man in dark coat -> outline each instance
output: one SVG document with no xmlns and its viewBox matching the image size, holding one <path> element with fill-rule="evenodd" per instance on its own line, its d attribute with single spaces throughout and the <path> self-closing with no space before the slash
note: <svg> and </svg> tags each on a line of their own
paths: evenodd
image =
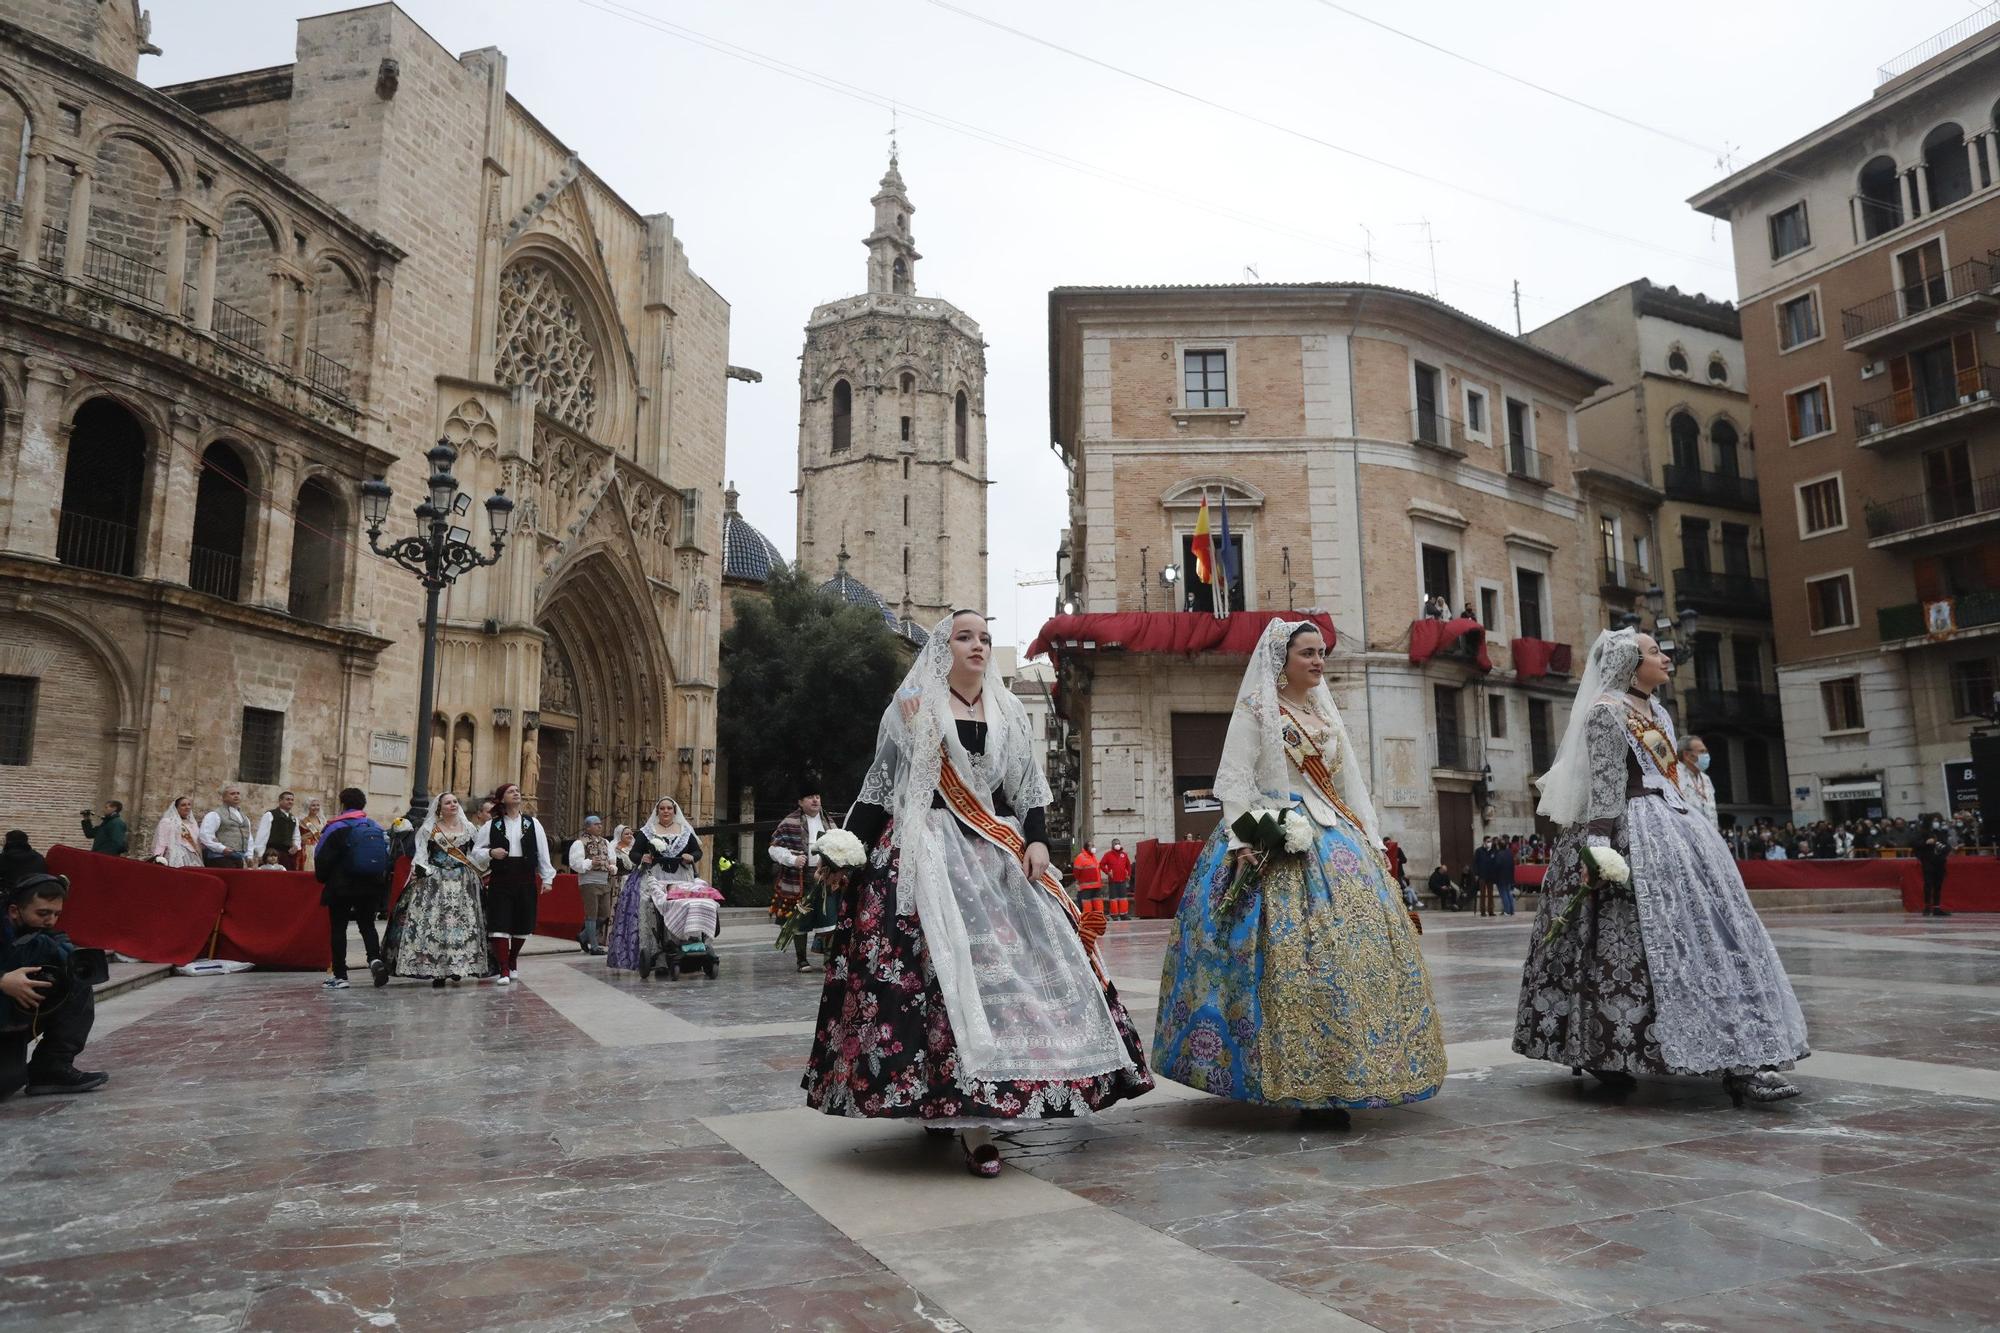
<svg viewBox="0 0 2000 1333">
<path fill-rule="evenodd" d="M 343 812 L 327 824 L 314 855 L 314 875 L 323 884 L 322 901 L 329 913 L 332 976 L 322 985 L 329 990 L 349 989 L 347 977 L 347 924 L 351 919 L 359 928 L 375 987 L 386 985 L 390 974 L 382 955 L 374 918 L 388 898 L 391 865 L 387 832 L 365 814 L 366 794 L 350 787 L 339 794 Z"/>
<path fill-rule="evenodd" d="M 45 875 L 49 873 L 45 859 L 30 845 L 29 836 L 23 829 L 8 830 L 4 836 L 4 845 L 0 845 L 0 896 L 31 875 Z"/>
<path fill-rule="evenodd" d="M 1499 896 L 1501 913 L 1507 916 L 1514 915 L 1515 855 L 1512 845 L 1509 841 L 1502 840 L 1495 843 L 1489 862 L 1490 871 Z"/>
<path fill-rule="evenodd" d="M 1947 871 L 1950 848 L 1941 820 L 1934 819 L 1924 830 L 1915 850 L 1921 867 L 1923 883 L 1923 915 L 1929 917 L 1945 917 L 1952 914 L 1941 907 L 1942 892 Z"/>
<path fill-rule="evenodd" d="M 1495 915 L 1494 899 L 1495 877 L 1493 840 L 1489 838 L 1481 844 L 1474 854 L 1472 869 L 1478 885 L 1478 915 L 1483 916 Z"/>
<path fill-rule="evenodd" d="M 82 811 L 81 827 L 85 836 L 91 839 L 91 850 L 96 853 L 123 857 L 127 853 L 129 839 L 128 828 L 122 814 L 122 803 L 115 800 L 105 802 L 102 822 L 95 821 L 89 811 Z"/>
</svg>

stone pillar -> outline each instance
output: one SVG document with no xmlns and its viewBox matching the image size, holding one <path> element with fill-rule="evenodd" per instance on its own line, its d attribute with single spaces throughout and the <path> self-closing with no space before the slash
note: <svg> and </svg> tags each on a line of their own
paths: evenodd
<svg viewBox="0 0 2000 1333">
<path fill-rule="evenodd" d="M 75 170 L 72 192 L 70 196 L 63 270 L 64 277 L 73 280 L 81 278 L 88 237 L 92 188 L 92 172 L 88 167 L 78 166 Z"/>
<path fill-rule="evenodd" d="M 142 553 L 137 572 L 140 577 L 183 583 L 188 580 L 194 513 L 199 478 L 204 418 L 179 405 L 170 411 L 170 439 L 157 441 L 149 456 L 149 473 L 144 502 L 145 515 L 142 525 Z"/>
<path fill-rule="evenodd" d="M 1986 136 L 1981 133 L 1966 137 L 1965 145 L 1968 161 L 1969 182 L 1975 193 L 1980 187 L 1982 168 L 1984 164 L 1985 153 L 1983 142 Z"/>
<path fill-rule="evenodd" d="M 184 318 L 186 314 L 186 303 L 183 291 L 185 284 L 186 253 L 189 219 L 184 212 L 176 211 L 168 225 L 164 270 L 166 287 L 161 304 L 171 318 Z"/>
<path fill-rule="evenodd" d="M 259 561 L 254 585 L 246 585 L 246 597 L 258 605 L 281 611 L 287 611 L 295 527 L 293 511 L 300 483 L 301 456 L 289 449 L 274 450 L 257 524 Z"/>
<path fill-rule="evenodd" d="M 41 236 L 46 220 L 46 184 L 47 156 L 40 151 L 32 150 L 27 155 L 21 218 L 20 260 L 30 268 L 40 268 Z"/>
<path fill-rule="evenodd" d="M 212 329 L 219 253 L 219 233 L 213 228 L 203 223 L 201 251 L 196 282 L 195 309 L 193 317 L 194 328 L 205 331 Z"/>
<path fill-rule="evenodd" d="M 290 365 L 294 375 L 304 375 L 310 330 L 310 303 L 313 295 L 311 287 L 303 280 L 295 280 L 293 284 L 292 333 L 293 344 Z"/>
<path fill-rule="evenodd" d="M 284 354 L 283 345 L 285 317 L 284 298 L 287 279 L 285 273 L 274 269 L 268 274 L 268 301 L 265 354 L 265 359 L 275 365 L 284 366 L 290 363 Z"/>
<path fill-rule="evenodd" d="M 1917 203 L 1916 216 L 1928 215 L 1932 210 L 1927 163 L 1913 168 L 1912 175 Z"/>
<path fill-rule="evenodd" d="M 61 362 L 32 355 L 25 360 L 26 381 L 18 449 L 0 459 L 0 550 L 55 559 L 66 462 L 69 424 L 63 417 L 64 401 L 75 372 Z"/>
</svg>

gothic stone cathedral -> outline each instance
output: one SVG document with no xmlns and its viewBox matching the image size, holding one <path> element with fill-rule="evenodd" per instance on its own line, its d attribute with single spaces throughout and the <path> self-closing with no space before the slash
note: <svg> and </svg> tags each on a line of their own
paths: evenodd
<svg viewBox="0 0 2000 1333">
<path fill-rule="evenodd" d="M 875 592 L 905 630 L 926 631 L 952 608 L 985 608 L 987 445 L 984 402 L 984 343 L 977 323 L 945 300 L 916 295 L 917 252 L 910 225 L 913 210 L 894 155 L 873 199 L 874 226 L 864 243 L 868 249 L 867 292 L 817 307 L 807 325 L 801 372 L 797 553 L 804 572 L 818 580 L 846 573 Z"/>
</svg>

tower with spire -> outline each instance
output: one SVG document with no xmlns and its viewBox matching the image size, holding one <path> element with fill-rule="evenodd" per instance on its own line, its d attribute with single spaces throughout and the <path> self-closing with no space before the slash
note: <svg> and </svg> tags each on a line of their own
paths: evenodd
<svg viewBox="0 0 2000 1333">
<path fill-rule="evenodd" d="M 796 552 L 804 572 L 821 580 L 842 577 L 871 591 L 903 629 L 922 632 L 952 609 L 985 607 L 987 448 L 984 407 L 984 344 L 978 324 L 946 300 L 918 294 L 912 206 L 894 148 L 872 201 L 873 227 L 863 242 L 868 252 L 866 292 L 817 307 L 808 321 L 802 363 Z"/>
</svg>

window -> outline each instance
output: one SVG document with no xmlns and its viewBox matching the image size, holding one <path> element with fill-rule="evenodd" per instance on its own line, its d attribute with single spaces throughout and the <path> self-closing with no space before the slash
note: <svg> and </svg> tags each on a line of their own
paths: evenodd
<svg viewBox="0 0 2000 1333">
<path fill-rule="evenodd" d="M 1518 612 L 1521 637 L 1537 639 L 1545 638 L 1543 616 L 1543 600 L 1544 578 L 1539 572 L 1523 569 L 1516 569 Z"/>
<path fill-rule="evenodd" d="M 1966 198 L 1972 193 L 1972 178 L 1963 129 L 1956 123 L 1948 122 L 1935 128 L 1925 137 L 1922 146 L 1931 210 L 1936 211 Z"/>
<path fill-rule="evenodd" d="M 1413 368 L 1415 395 L 1415 438 L 1422 442 L 1435 445 L 1448 442 L 1442 438 L 1439 407 L 1442 379 L 1441 373 L 1437 368 L 1417 361 Z"/>
<path fill-rule="evenodd" d="M 247 707 L 242 710 L 241 754 L 239 763 L 238 780 L 247 783 L 276 784 L 281 781 L 284 717 L 280 712 Z"/>
<path fill-rule="evenodd" d="M 1551 719 L 1551 706 L 1548 700 L 1531 698 L 1528 702 L 1529 728 L 1531 759 L 1531 772 L 1537 775 L 1545 773 L 1553 761 L 1554 753 Z"/>
<path fill-rule="evenodd" d="M 1787 351 L 1819 339 L 1822 334 L 1816 291 L 1809 291 L 1794 298 L 1779 303 L 1777 307 L 1780 349 Z"/>
<path fill-rule="evenodd" d="M 1490 632 L 1499 629 L 1500 609 L 1500 589 L 1492 587 L 1482 587 L 1479 591 L 1480 623 Z"/>
<path fill-rule="evenodd" d="M 1821 682 L 1821 693 L 1825 724 L 1828 732 L 1843 732 L 1863 729 L 1865 725 L 1858 678 L 1851 676 Z"/>
<path fill-rule="evenodd" d="M 1743 749 L 1746 788 L 1748 801 L 1756 804 L 1770 804 L 1773 799 L 1773 785 L 1769 748 L 1760 740 L 1750 739 L 1745 741 Z"/>
<path fill-rule="evenodd" d="M 1471 434 L 1483 436 L 1488 432 L 1487 415 L 1487 396 L 1482 390 L 1467 388 L 1465 392 L 1465 402 L 1464 413 L 1466 430 Z"/>
<path fill-rule="evenodd" d="M 1213 587 L 1196 577 L 1192 533 L 1184 533 L 1180 536 L 1183 597 L 1183 610 L 1213 612 L 1216 608 L 1216 593 Z M 1227 588 L 1231 610 L 1250 610 L 1246 600 L 1244 583 L 1245 569 L 1244 533 L 1234 530 L 1229 537 L 1230 575 Z M 1209 538 L 1217 550 L 1221 545 L 1220 533 L 1216 532 Z"/>
<path fill-rule="evenodd" d="M 1184 352 L 1184 394 L 1186 408 L 1224 408 L 1230 406 L 1226 350 L 1189 350 Z"/>
<path fill-rule="evenodd" d="M 904 372 L 900 378 L 900 388 L 902 393 L 907 394 L 913 393 L 915 388 L 915 376 L 909 372 Z"/>
<path fill-rule="evenodd" d="M 906 457 L 902 460 L 902 474 L 904 480 L 909 480 L 911 473 L 911 460 Z"/>
<path fill-rule="evenodd" d="M 1863 167 L 1859 179 L 1859 197 L 1863 240 L 1872 239 L 1901 225 L 1903 221 L 1902 187 L 1900 174 L 1893 158 L 1884 155 L 1876 157 Z"/>
<path fill-rule="evenodd" d="M 1815 481 L 1800 484 L 1797 488 L 1801 536 L 1811 536 L 1840 530 L 1845 527 L 1844 502 L 1840 477 L 1836 475 Z"/>
<path fill-rule="evenodd" d="M 956 458 L 962 461 L 969 460 L 969 402 L 966 392 L 961 389 L 956 393 L 954 409 L 954 433 Z"/>
<path fill-rule="evenodd" d="M 1943 303 L 1951 297 L 1945 269 L 1941 239 L 1932 239 L 1897 256 L 1897 265 L 1904 315 L 1915 315 Z"/>
<path fill-rule="evenodd" d="M 902 497 L 903 519 L 903 526 L 908 527 L 910 523 L 910 497 L 906 495 Z"/>
<path fill-rule="evenodd" d="M 1856 624 L 1851 574 L 1843 573 L 1806 581 L 1810 626 L 1815 633 L 1851 628 Z"/>
<path fill-rule="evenodd" d="M 1725 522 L 1720 524 L 1720 536 L 1723 558 L 1724 573 L 1735 578 L 1747 578 L 1751 576 L 1751 567 L 1749 543 L 1749 529 L 1747 525 Z"/>
<path fill-rule="evenodd" d="M 1517 399 L 1506 398 L 1505 405 L 1507 442 L 1512 449 L 1529 449 L 1533 446 L 1531 413 L 1528 404 Z"/>
<path fill-rule="evenodd" d="M 835 381 L 832 394 L 832 436 L 831 447 L 834 452 L 846 452 L 851 446 L 852 412 L 852 388 L 844 379 Z"/>
<path fill-rule="evenodd" d="M 1994 713 L 1994 693 L 2000 686 L 2000 677 L 1996 677 L 1995 660 L 1989 656 L 1951 663 L 1948 669 L 1954 719 L 1987 718 Z"/>
<path fill-rule="evenodd" d="M 1439 767 L 1464 770 L 1478 767 L 1474 749 L 1463 732 L 1460 708 L 1461 691 L 1457 686 L 1433 685 L 1433 702 L 1437 735 L 1437 763 Z"/>
<path fill-rule="evenodd" d="M 1832 430 L 1831 406 L 1827 382 L 1822 381 L 1786 395 L 1787 414 L 1791 441 L 1797 442 L 1823 435 Z"/>
<path fill-rule="evenodd" d="M 1944 522 L 1974 514 L 1978 508 L 1967 443 L 1960 442 L 1927 452 L 1922 457 L 1925 482 L 1925 518 L 1931 522 Z"/>
<path fill-rule="evenodd" d="M 1507 712 L 1505 695 L 1497 693 L 1487 695 L 1488 727 L 1489 736 L 1494 739 L 1505 739 L 1507 735 Z"/>
<path fill-rule="evenodd" d="M 1707 371 L 1708 379 L 1714 383 L 1726 383 L 1728 379 L 1728 368 L 1726 362 L 1719 356 L 1710 358 Z"/>
<path fill-rule="evenodd" d="M 1762 691 L 1762 655 L 1760 643 L 1754 639 L 1739 637 L 1732 639 L 1732 652 L 1735 677 L 1735 688 L 1745 693 L 1753 693 Z"/>
<path fill-rule="evenodd" d="M 1651 573 L 1651 556 L 1649 539 L 1643 535 L 1635 535 L 1632 540 L 1634 563 L 1640 573 Z"/>
<path fill-rule="evenodd" d="M 1669 422 L 1672 460 L 1673 466 L 1691 474 L 1700 472 L 1700 455 L 1699 451 L 1700 429 L 1698 422 L 1691 414 L 1684 411 L 1674 413 Z"/>
<path fill-rule="evenodd" d="M 1709 434 L 1715 462 L 1714 470 L 1720 477 L 1734 478 L 1740 476 L 1739 435 L 1733 424 L 1726 418 L 1720 418 L 1712 423 Z"/>
<path fill-rule="evenodd" d="M 1616 568 L 1620 555 L 1620 547 L 1617 516 L 1608 514 L 1600 514 L 1600 534 L 1601 554 L 1606 566 L 1606 575 L 1614 577 L 1619 573 Z"/>
<path fill-rule="evenodd" d="M 1712 564 L 1710 552 L 1710 525 L 1708 520 L 1682 516 L 1680 533 L 1683 550 L 1683 567 L 1693 573 L 1704 574 L 1709 572 Z"/>
<path fill-rule="evenodd" d="M 1802 200 L 1769 216 L 1769 225 L 1772 259 L 1782 259 L 1808 247 L 1811 243 L 1806 203 Z"/>
<path fill-rule="evenodd" d="M 0 765 L 25 766 L 32 762 L 35 710 L 38 680 L 32 677 L 0 676 Z"/>
<path fill-rule="evenodd" d="M 1425 544 L 1421 548 L 1421 572 L 1424 598 L 1443 597 L 1447 603 L 1453 603 L 1455 595 L 1454 554 L 1449 550 Z"/>
<path fill-rule="evenodd" d="M 912 417 L 903 414 L 900 418 L 900 438 L 902 442 L 909 442 L 912 438 Z"/>
<path fill-rule="evenodd" d="M 1668 368 L 1671 374 L 1684 375 L 1688 373 L 1689 365 L 1685 352 L 1678 347 L 1670 350 L 1667 360 Z"/>
</svg>

